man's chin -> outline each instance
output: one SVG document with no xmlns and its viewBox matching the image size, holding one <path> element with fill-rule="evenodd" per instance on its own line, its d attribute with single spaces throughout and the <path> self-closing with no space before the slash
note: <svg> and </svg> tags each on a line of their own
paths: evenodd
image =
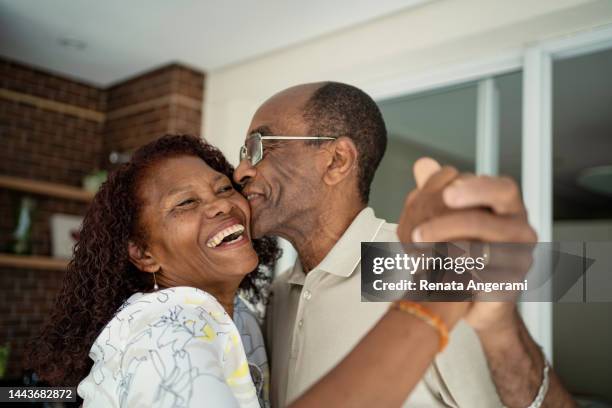
<svg viewBox="0 0 612 408">
<path fill-rule="evenodd" d="M 252 239 L 257 239 L 261 238 L 266 235 L 265 229 L 261 229 L 257 226 L 253 224 L 251 228 L 251 233 Z"/>
<path fill-rule="evenodd" d="M 255 221 L 251 223 L 251 235 L 253 239 L 258 239 L 269 235 L 273 235 L 273 224 L 268 221 L 266 216 L 258 217 L 256 219 L 254 215 Z"/>
</svg>

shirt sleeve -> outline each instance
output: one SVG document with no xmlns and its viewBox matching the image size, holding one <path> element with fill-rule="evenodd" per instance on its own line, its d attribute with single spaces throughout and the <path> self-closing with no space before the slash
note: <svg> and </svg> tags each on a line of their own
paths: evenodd
<svg viewBox="0 0 612 408">
<path fill-rule="evenodd" d="M 165 308 L 149 308 L 136 318 L 141 327 L 131 333 L 121 356 L 120 369 L 122 380 L 118 384 L 119 406 L 134 407 L 239 407 L 240 404 L 227 381 L 228 376 L 225 358 L 224 351 L 231 346 L 231 333 L 223 331 L 232 329 L 216 323 L 205 310 L 198 306 L 185 304 L 175 305 Z"/>
</svg>

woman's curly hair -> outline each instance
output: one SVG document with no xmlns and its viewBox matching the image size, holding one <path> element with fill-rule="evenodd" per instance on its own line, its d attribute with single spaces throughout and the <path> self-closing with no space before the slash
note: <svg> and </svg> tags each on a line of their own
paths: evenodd
<svg viewBox="0 0 612 408">
<path fill-rule="evenodd" d="M 92 364 L 88 356 L 91 347 L 100 332 L 113 317 L 119 307 L 134 293 L 151 291 L 154 283 L 152 274 L 141 272 L 130 261 L 128 253 L 128 242 L 145 243 L 146 232 L 139 222 L 141 204 L 137 193 L 139 185 L 149 170 L 164 159 L 183 155 L 199 157 L 215 170 L 227 176 L 232 180 L 233 168 L 218 149 L 196 137 L 184 135 L 166 135 L 136 150 L 129 162 L 122 165 L 111 174 L 95 196 L 84 218 L 80 234 L 52 315 L 39 336 L 33 343 L 28 365 L 44 381 L 53 385 L 74 386 L 88 374 Z M 258 268 L 245 277 L 240 286 L 255 298 L 249 300 L 261 302 L 271 278 L 270 269 L 281 254 L 274 239 L 265 237 L 252 242 L 260 260 Z"/>
</svg>

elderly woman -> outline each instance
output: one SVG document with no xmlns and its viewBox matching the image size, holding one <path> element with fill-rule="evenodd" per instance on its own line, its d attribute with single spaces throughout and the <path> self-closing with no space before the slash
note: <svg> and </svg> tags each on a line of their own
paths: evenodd
<svg viewBox="0 0 612 408">
<path fill-rule="evenodd" d="M 137 150 L 130 161 L 113 173 L 95 197 L 89 209 L 54 312 L 32 353 L 31 362 L 39 376 L 51 384 L 76 385 L 85 407 L 234 407 L 267 407 L 267 363 L 259 327 L 246 305 L 264 301 L 269 269 L 280 253 L 270 238 L 250 241 L 250 211 L 248 203 L 231 182 L 232 168 L 219 151 L 197 138 L 186 136 L 166 136 Z M 447 332 L 469 307 L 469 303 L 433 303 L 406 311 L 403 307 L 392 308 L 344 360 L 291 406 L 377 406 L 399 405 L 418 381 L 433 358 Z"/>
</svg>

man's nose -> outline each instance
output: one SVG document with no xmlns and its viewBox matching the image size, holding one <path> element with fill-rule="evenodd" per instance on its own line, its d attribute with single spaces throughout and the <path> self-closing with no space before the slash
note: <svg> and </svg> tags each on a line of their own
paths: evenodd
<svg viewBox="0 0 612 408">
<path fill-rule="evenodd" d="M 255 167 L 251 165 L 248 159 L 243 159 L 240 163 L 236 169 L 233 176 L 235 182 L 241 185 L 246 184 L 250 179 L 255 177 L 256 171 Z"/>
</svg>

